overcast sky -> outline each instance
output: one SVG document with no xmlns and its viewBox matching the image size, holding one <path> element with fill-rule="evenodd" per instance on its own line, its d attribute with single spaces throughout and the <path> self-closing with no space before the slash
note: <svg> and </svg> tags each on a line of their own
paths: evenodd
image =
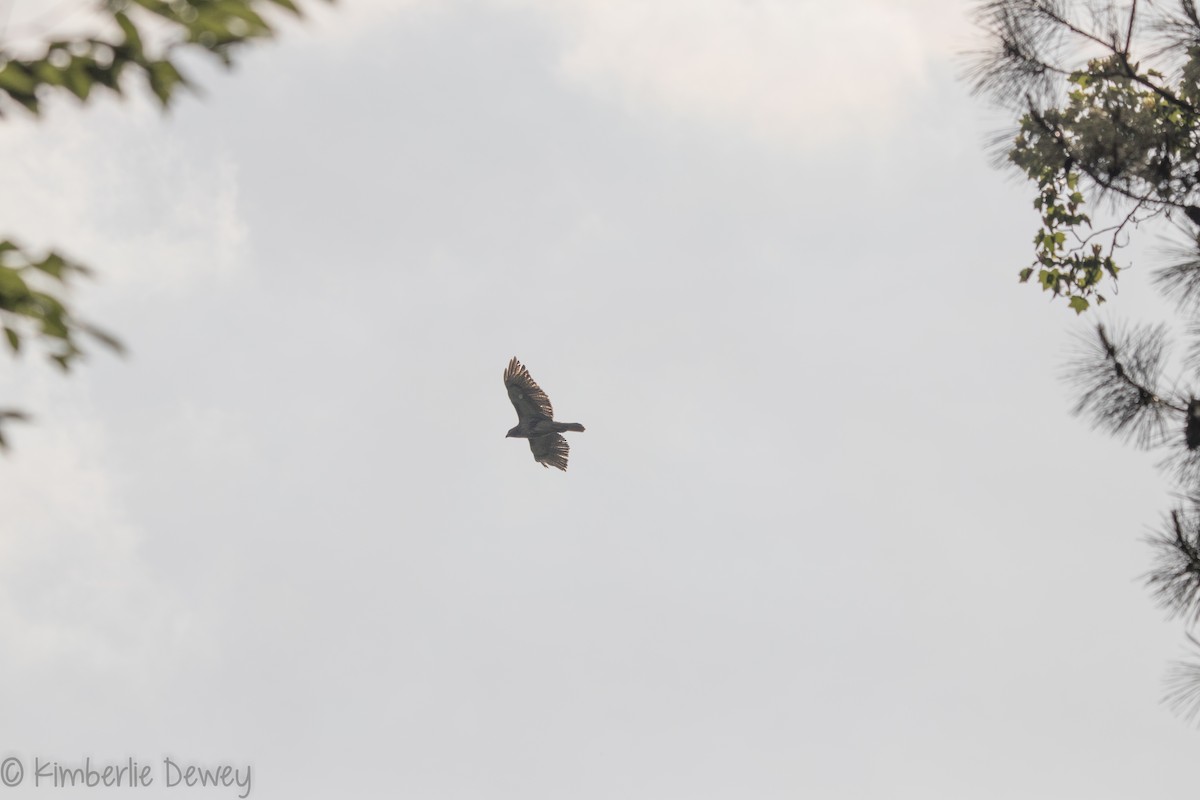
<svg viewBox="0 0 1200 800">
<path fill-rule="evenodd" d="M 8 428 L 15 450 L 0 460 L 0 757 L 152 764 L 159 784 L 134 796 L 237 797 L 236 789 L 162 789 L 162 762 L 253 765 L 252 797 L 569 798 L 1180 798 L 1194 792 L 1196 733 L 1159 705 L 1163 673 L 1185 641 L 1139 583 L 1152 555 L 1141 539 L 1171 501 L 1153 459 L 1087 429 L 1060 378 L 1072 334 L 1088 324 L 1016 280 L 1036 228 L 1031 188 L 990 166 L 984 142 L 1006 122 L 957 80 L 973 34 L 956 0 L 656 0 L 347 0 L 249 52 L 234 73 L 193 67 L 204 97 L 186 96 L 165 116 L 143 99 L 54 104 L 38 123 L 13 114 L 0 124 L 0 231 L 36 248 L 55 245 L 99 272 L 72 294 L 86 317 L 119 333 L 132 352 L 125 361 L 100 351 L 68 378 L 28 355 L 0 370 L 0 405 L 30 409 L 37 422 Z M 500 378 L 510 356 L 525 362 L 563 419 L 582 422 L 566 474 L 535 464 L 526 443 L 503 438 L 516 419 Z M 1160 312 L 1143 267 L 1125 274 L 1113 313 L 1128 319 Z M 16 33 L 41 0 L 5 0 Z"/>
</svg>

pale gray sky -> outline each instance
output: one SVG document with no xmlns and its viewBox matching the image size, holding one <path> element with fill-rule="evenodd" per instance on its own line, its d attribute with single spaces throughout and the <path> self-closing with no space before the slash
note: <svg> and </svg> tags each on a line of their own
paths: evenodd
<svg viewBox="0 0 1200 800">
<path fill-rule="evenodd" d="M 53 105 L 44 120 L 0 123 L 1 230 L 37 247 L 53 244 L 94 265 L 101 277 L 73 295 L 90 318 L 117 331 L 133 351 L 125 362 L 100 352 L 69 378 L 28 357 L 0 371 L 0 401 L 35 411 L 37 424 L 10 428 L 16 451 L 0 461 L 0 678 L 4 757 L 147 762 L 254 765 L 252 797 L 577 798 L 1113 798 L 1183 796 L 1194 788 L 1194 733 L 1157 704 L 1163 672 L 1183 641 L 1139 584 L 1151 555 L 1140 539 L 1170 500 L 1152 462 L 1069 417 L 1070 395 L 1058 378 L 1072 332 L 1087 324 L 1015 281 L 1036 226 L 1029 188 L 990 167 L 982 144 L 1005 120 L 966 95 L 955 54 L 971 44 L 964 3 L 942 0 L 875 2 L 508 0 L 347 1 L 248 54 L 232 74 L 196 68 L 205 91 L 163 116 L 144 100 Z M 511 355 L 525 361 L 564 419 L 581 421 L 567 474 L 542 469 L 505 431 L 516 422 L 500 377 Z M 1123 277 L 1117 312 L 1132 317 L 1158 308 L 1142 269 Z M 235 790 L 207 788 L 187 797 L 235 797 Z"/>
</svg>

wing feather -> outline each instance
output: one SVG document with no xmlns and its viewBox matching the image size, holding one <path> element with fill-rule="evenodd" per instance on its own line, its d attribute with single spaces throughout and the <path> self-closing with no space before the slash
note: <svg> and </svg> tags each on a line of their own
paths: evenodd
<svg viewBox="0 0 1200 800">
<path fill-rule="evenodd" d="M 510 361 L 504 373 L 504 381 L 508 394 L 521 422 L 543 419 L 553 419 L 553 411 L 551 402 L 545 393 L 532 378 L 526 368 L 514 357 Z"/>
<path fill-rule="evenodd" d="M 528 439 L 530 447 L 536 461 L 546 466 L 552 466 L 566 472 L 569 453 L 569 446 L 567 441 L 562 435 L 555 433 Z"/>
</svg>

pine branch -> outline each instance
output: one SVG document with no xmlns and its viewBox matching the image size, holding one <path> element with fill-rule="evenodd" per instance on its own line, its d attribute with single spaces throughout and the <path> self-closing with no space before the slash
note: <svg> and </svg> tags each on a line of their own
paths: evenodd
<svg viewBox="0 0 1200 800">
<path fill-rule="evenodd" d="M 1020 106 L 1030 97 L 1042 99 L 1053 97 L 1061 87 L 1061 79 L 1072 71 L 1056 60 L 1066 45 L 1064 28 L 1056 24 L 1054 16 L 1045 14 L 1046 6 L 1054 6 L 1053 0 L 989 0 L 980 4 L 975 13 L 977 24 L 989 34 L 989 39 L 997 44 L 991 49 L 973 54 L 975 62 L 966 72 L 976 94 L 988 94 L 1002 104 Z"/>
<path fill-rule="evenodd" d="M 1171 512 L 1166 529 L 1150 537 L 1148 541 L 1156 551 L 1156 564 L 1146 576 L 1146 582 L 1158 603 L 1172 615 L 1200 622 L 1200 516 L 1192 499 L 1193 509 L 1189 514 L 1178 508 Z"/>
<path fill-rule="evenodd" d="M 1093 425 L 1125 439 L 1144 449 L 1164 442 L 1165 423 L 1169 412 L 1186 413 L 1186 409 L 1165 398 L 1158 388 L 1161 377 L 1161 362 L 1164 354 L 1166 330 L 1164 326 L 1136 329 L 1128 334 L 1110 338 L 1104 326 L 1100 323 L 1095 330 L 1096 336 L 1082 339 L 1079 357 L 1066 378 L 1077 387 L 1079 399 L 1073 413 L 1091 417 Z"/>
<path fill-rule="evenodd" d="M 1181 98 L 1176 94 L 1154 82 L 1147 77 L 1138 73 L 1128 59 L 1128 52 L 1118 54 L 1124 68 L 1124 75 L 1135 82 L 1150 90 L 1159 97 L 1171 104 L 1179 108 L 1192 113 L 1196 113 L 1197 109 L 1194 105 Z"/>
<path fill-rule="evenodd" d="M 1137 11 L 1137 0 L 1133 0 L 1130 10 L 1125 40 L 1125 45 L 1122 52 L 1126 58 L 1126 62 L 1131 49 Z"/>
<path fill-rule="evenodd" d="M 1166 691 L 1162 702 L 1189 723 L 1200 717 L 1200 660 L 1176 661 L 1169 670 L 1165 681 Z M 1200 640 L 1189 633 L 1188 638 L 1198 654 L 1200 654 Z"/>
<path fill-rule="evenodd" d="M 1163 50 L 1173 49 L 1186 51 L 1189 46 L 1200 44 L 1200 13 L 1197 9 L 1195 3 L 1182 0 L 1178 4 L 1180 13 L 1160 12 L 1161 16 L 1150 26 L 1152 31 L 1164 44 Z"/>
<path fill-rule="evenodd" d="M 1033 5 L 1037 7 L 1037 12 L 1043 14 L 1054 23 L 1077 36 L 1107 49 L 1114 53 L 1120 52 L 1119 44 L 1114 30 L 1111 39 L 1105 39 L 1072 23 L 1066 14 L 1061 3 L 1053 3 L 1046 0 L 1034 0 Z"/>
<path fill-rule="evenodd" d="M 1200 233 L 1192 234 L 1192 241 L 1188 246 L 1172 245 L 1168 253 L 1175 258 L 1175 262 L 1154 273 L 1152 280 L 1165 295 L 1175 300 L 1182 310 L 1200 310 Z M 1200 368 L 1200 348 L 1195 350 L 1198 359 L 1191 363 Z M 1198 328 L 1194 333 L 1200 333 Z"/>
</svg>

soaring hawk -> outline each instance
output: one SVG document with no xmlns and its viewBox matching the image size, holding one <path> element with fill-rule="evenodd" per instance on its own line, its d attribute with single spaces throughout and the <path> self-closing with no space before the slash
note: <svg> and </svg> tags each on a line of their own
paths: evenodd
<svg viewBox="0 0 1200 800">
<path fill-rule="evenodd" d="M 584 432 L 584 426 L 578 423 L 554 422 L 552 405 L 546 394 L 533 379 L 526 368 L 514 357 L 510 361 L 504 373 L 504 382 L 510 399 L 518 415 L 519 424 L 508 431 L 507 437 L 527 438 L 535 460 L 541 463 L 544 467 L 553 466 L 561 470 L 566 471 L 569 451 L 568 442 L 560 433 L 567 431 Z"/>
</svg>

